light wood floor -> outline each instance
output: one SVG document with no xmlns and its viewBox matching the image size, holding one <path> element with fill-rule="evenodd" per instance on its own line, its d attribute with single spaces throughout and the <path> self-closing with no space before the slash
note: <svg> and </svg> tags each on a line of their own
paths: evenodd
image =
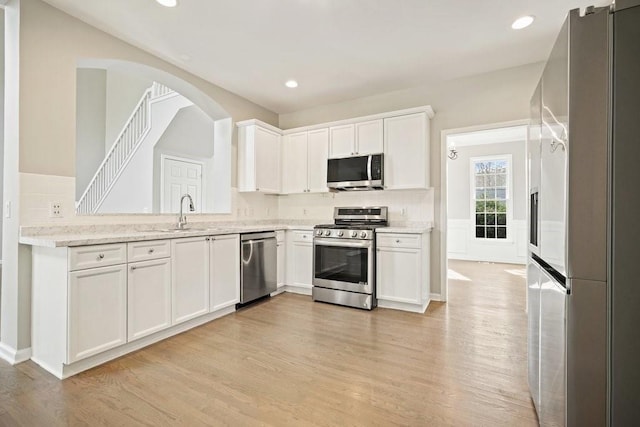
<svg viewBox="0 0 640 427">
<path fill-rule="evenodd" d="M 521 266 L 452 261 L 449 268 L 471 280 L 450 280 L 449 303 L 432 303 L 424 315 L 381 309 L 370 312 L 312 302 L 309 297 L 286 293 L 61 382 L 30 361 L 13 367 L 0 360 L 0 425 L 48 426 L 61 425 L 174 425 L 187 426 L 210 425 L 335 425 L 404 425 L 423 426 L 456 425 L 516 426 L 537 425 L 526 382 L 526 329 L 524 271 Z"/>
</svg>

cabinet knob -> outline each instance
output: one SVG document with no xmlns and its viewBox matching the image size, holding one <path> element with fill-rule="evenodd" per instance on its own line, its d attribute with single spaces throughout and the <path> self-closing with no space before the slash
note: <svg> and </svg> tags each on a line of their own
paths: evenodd
<svg viewBox="0 0 640 427">
<path fill-rule="evenodd" d="M 103 254 L 99 254 L 97 258 L 98 262 L 99 261 L 103 259 L 104 259 L 105 255 Z"/>
<path fill-rule="evenodd" d="M 154 253 L 154 249 L 152 248 L 148 250 L 149 255 L 150 254 L 153 254 Z"/>
<path fill-rule="evenodd" d="M 256 187 L 256 191 L 260 191 L 260 189 Z"/>
<path fill-rule="evenodd" d="M 206 241 L 210 241 L 211 239 L 208 237 L 205 238 Z"/>
<path fill-rule="evenodd" d="M 130 269 L 132 271 L 136 270 L 138 268 L 135 266 L 131 266 Z"/>
<path fill-rule="evenodd" d="M 398 239 L 395 240 L 396 243 L 400 243 L 400 240 Z"/>
</svg>

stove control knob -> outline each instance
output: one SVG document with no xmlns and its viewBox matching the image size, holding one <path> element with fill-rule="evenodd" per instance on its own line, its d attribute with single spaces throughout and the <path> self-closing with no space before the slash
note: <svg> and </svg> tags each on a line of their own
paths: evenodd
<svg viewBox="0 0 640 427">
<path fill-rule="evenodd" d="M 367 233 L 366 231 L 362 231 L 360 234 L 360 237 L 364 239 L 365 238 L 367 237 Z"/>
<path fill-rule="evenodd" d="M 358 234 L 357 231 L 352 231 L 351 233 L 351 237 L 353 238 L 357 237 Z"/>
<path fill-rule="evenodd" d="M 344 234 L 345 233 L 341 230 L 337 232 L 337 236 L 342 237 Z"/>
<path fill-rule="evenodd" d="M 330 230 L 325 230 L 324 234 L 326 235 L 324 236 L 330 236 L 331 232 Z"/>
<path fill-rule="evenodd" d="M 316 234 L 317 236 L 321 236 L 323 234 L 322 230 L 318 229 L 317 231 L 316 229 Z"/>
</svg>

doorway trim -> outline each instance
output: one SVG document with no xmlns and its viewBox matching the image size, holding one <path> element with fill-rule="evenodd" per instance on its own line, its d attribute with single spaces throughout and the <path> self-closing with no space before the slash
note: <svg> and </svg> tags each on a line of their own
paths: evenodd
<svg viewBox="0 0 640 427">
<path fill-rule="evenodd" d="M 440 264 L 440 278 L 441 300 L 445 302 L 448 300 L 448 250 L 447 246 L 448 232 L 447 210 L 448 202 L 448 190 L 447 171 L 448 173 L 447 141 L 449 136 L 457 134 L 497 129 L 507 127 L 521 126 L 529 124 L 529 119 L 521 119 L 511 121 L 499 122 L 487 124 L 456 128 L 445 129 L 441 131 L 440 180 L 441 184 L 440 211 L 440 251 L 441 255 Z M 526 185 L 528 189 L 528 181 Z"/>
<path fill-rule="evenodd" d="M 165 160 L 173 160 L 200 165 L 202 173 L 201 174 L 201 189 L 200 212 L 201 213 L 205 211 L 206 201 L 206 174 L 205 163 L 202 161 L 189 158 L 166 154 L 160 154 L 160 203 L 159 205 L 161 214 L 163 214 L 162 210 L 164 205 L 164 189 L 165 181 L 164 177 L 165 167 Z"/>
</svg>

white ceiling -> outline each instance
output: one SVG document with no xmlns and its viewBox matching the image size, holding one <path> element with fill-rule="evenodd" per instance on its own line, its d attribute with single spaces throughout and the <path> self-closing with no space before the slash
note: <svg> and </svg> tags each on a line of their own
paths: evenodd
<svg viewBox="0 0 640 427">
<path fill-rule="evenodd" d="M 541 61 L 546 58 L 567 12 L 572 8 L 608 4 L 611 0 L 179 0 L 176 8 L 164 8 L 152 0 L 44 0 L 52 5 L 130 43 L 150 52 L 213 83 L 278 113 L 284 113 L 390 91 L 437 83 L 444 80 Z M 514 19 L 527 13 L 536 16 L 534 25 L 516 32 L 509 27 Z M 283 83 L 290 78 L 298 80 L 300 85 L 297 89 L 287 89 Z"/>
</svg>

